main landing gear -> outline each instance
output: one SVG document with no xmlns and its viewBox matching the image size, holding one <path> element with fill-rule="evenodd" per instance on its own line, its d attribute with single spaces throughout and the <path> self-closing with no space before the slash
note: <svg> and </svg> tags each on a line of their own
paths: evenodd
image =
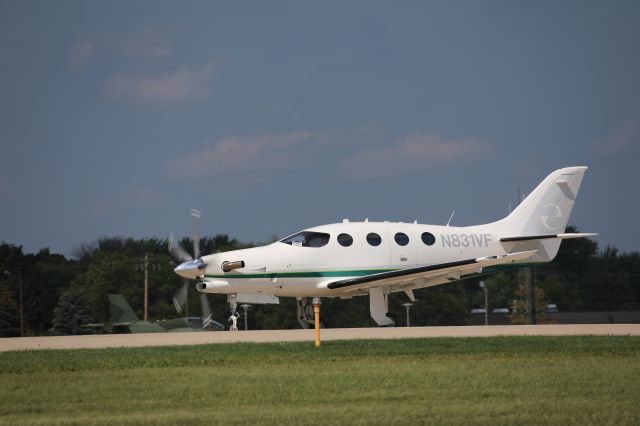
<svg viewBox="0 0 640 426">
<path fill-rule="evenodd" d="M 369 289 L 370 307 L 370 313 L 375 322 L 381 327 L 394 327 L 396 323 L 394 315 L 389 312 L 388 305 L 388 299 L 391 289 L 378 287 Z M 297 298 L 297 316 L 299 324 L 305 329 L 313 328 L 315 325 L 313 303 L 312 298 L 308 297 Z M 323 328 L 324 324 L 320 322 L 320 327 Z"/>
<path fill-rule="evenodd" d="M 369 289 L 370 307 L 370 314 L 379 327 L 394 327 L 396 322 L 392 314 L 389 313 L 388 306 L 388 297 L 390 293 L 390 289 L 386 287 L 374 287 Z"/>
</svg>

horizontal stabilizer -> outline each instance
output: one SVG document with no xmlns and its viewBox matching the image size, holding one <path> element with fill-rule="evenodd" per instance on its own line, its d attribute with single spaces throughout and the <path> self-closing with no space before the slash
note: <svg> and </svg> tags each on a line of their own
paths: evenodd
<svg viewBox="0 0 640 426">
<path fill-rule="evenodd" d="M 562 239 L 569 239 L 584 238 L 588 237 L 597 236 L 599 233 L 562 233 L 560 234 L 539 235 L 529 236 L 506 237 L 500 238 L 500 242 L 516 242 L 536 240 L 549 239 L 555 239 L 553 238 Z"/>
</svg>

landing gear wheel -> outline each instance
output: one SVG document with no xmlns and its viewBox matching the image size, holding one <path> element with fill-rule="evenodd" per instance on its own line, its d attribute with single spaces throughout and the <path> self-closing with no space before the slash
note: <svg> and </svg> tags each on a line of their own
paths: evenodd
<svg viewBox="0 0 640 426">
<path fill-rule="evenodd" d="M 386 315 L 392 322 L 391 324 L 384 326 L 387 327 L 395 327 L 397 322 L 397 320 L 394 314 L 390 313 L 387 313 Z"/>
</svg>

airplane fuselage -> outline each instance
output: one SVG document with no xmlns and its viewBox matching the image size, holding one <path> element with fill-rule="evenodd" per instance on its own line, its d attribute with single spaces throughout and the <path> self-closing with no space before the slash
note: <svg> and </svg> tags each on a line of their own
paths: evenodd
<svg viewBox="0 0 640 426">
<path fill-rule="evenodd" d="M 441 226 L 396 222 L 349 222 L 345 222 L 314 227 L 300 232 L 328 235 L 326 241 L 321 241 L 322 246 L 306 246 L 302 244 L 284 242 L 286 238 L 266 246 L 225 252 L 202 257 L 207 267 L 204 273 L 204 285 L 198 288 L 202 291 L 216 293 L 260 293 L 289 297 L 306 297 L 344 295 L 326 287 L 328 282 L 402 269 L 506 253 L 510 247 L 499 241 L 501 236 L 496 234 L 491 224 L 468 227 Z M 223 263 L 243 260 L 244 268 L 223 272 Z"/>
</svg>

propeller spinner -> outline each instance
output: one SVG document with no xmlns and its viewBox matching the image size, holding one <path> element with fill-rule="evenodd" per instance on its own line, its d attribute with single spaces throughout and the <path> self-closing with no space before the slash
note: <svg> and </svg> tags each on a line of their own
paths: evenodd
<svg viewBox="0 0 640 426">
<path fill-rule="evenodd" d="M 170 236 L 169 243 L 169 250 L 175 258 L 183 262 L 174 269 L 175 273 L 187 279 L 198 279 L 203 276 L 206 268 L 206 263 L 200 258 L 199 235 L 198 229 L 201 216 L 201 212 L 196 209 L 191 209 L 192 225 L 192 233 L 193 251 L 194 255 L 192 258 L 180 245 L 175 242 L 173 235 Z"/>
<path fill-rule="evenodd" d="M 201 212 L 196 209 L 191 209 L 192 225 L 193 257 L 176 242 L 172 234 L 169 239 L 169 250 L 174 257 L 181 262 L 174 270 L 175 273 L 185 278 L 184 283 L 180 290 L 173 300 L 176 309 L 179 314 L 185 311 L 188 295 L 189 280 L 198 280 L 203 277 L 207 265 L 200 256 L 199 237 L 198 227 L 201 216 Z M 208 299 L 206 293 L 201 293 L 203 328 L 207 328 L 211 321 L 211 311 Z"/>
</svg>

